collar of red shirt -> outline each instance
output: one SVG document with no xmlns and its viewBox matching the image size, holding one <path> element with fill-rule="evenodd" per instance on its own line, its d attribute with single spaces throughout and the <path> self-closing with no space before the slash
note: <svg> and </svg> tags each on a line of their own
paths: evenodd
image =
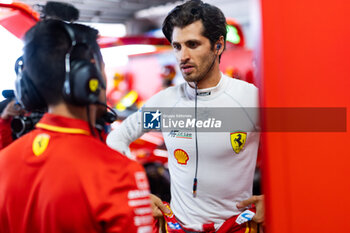
<svg viewBox="0 0 350 233">
<path fill-rule="evenodd" d="M 35 127 L 38 128 L 56 132 L 72 134 L 76 134 L 91 135 L 91 134 L 88 122 L 84 121 L 84 120 L 65 117 L 58 115 L 57 115 L 46 113 L 36 125 Z"/>
</svg>

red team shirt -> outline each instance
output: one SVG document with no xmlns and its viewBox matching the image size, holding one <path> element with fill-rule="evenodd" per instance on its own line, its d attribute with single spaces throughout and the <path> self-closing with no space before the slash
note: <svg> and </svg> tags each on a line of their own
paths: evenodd
<svg viewBox="0 0 350 233">
<path fill-rule="evenodd" d="M 11 119 L 6 119 L 8 120 L 2 119 L 0 116 L 0 150 L 4 148 L 11 143 L 12 143 L 13 139 L 12 140 L 11 125 Z"/>
<path fill-rule="evenodd" d="M 46 114 L 37 125 L 35 129 L 17 140 L 0 152 L 0 232 L 5 233 L 49 233 L 64 232 L 84 233 L 101 232 L 133 232 L 144 233 L 151 232 L 152 217 L 150 205 L 148 181 L 142 166 L 109 148 L 102 142 L 90 135 L 88 123 L 81 120 L 68 118 L 50 114 Z"/>
</svg>

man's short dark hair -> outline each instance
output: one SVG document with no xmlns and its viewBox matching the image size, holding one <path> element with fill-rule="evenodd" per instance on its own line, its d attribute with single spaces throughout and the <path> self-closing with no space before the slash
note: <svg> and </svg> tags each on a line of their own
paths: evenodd
<svg viewBox="0 0 350 233">
<path fill-rule="evenodd" d="M 64 26 L 63 27 L 64 21 L 50 19 L 39 22 L 26 33 L 24 42 L 25 42 L 23 59 L 24 57 L 24 68 L 29 76 L 48 105 L 59 103 L 62 99 L 62 90 L 65 77 L 65 56 L 71 47 L 72 43 L 71 39 Z M 76 42 L 85 44 L 75 46 L 73 51 L 71 53 L 71 60 L 78 58 L 87 59 L 89 60 L 94 58 L 92 53 L 93 51 L 98 60 L 98 66 L 102 60 L 102 58 L 99 47 L 96 41 L 98 33 L 98 31 L 85 25 L 77 24 L 69 24 L 68 26 L 73 30 Z"/>
<path fill-rule="evenodd" d="M 201 20 L 203 24 L 204 28 L 202 35 L 210 40 L 211 45 L 213 50 L 215 44 L 219 39 L 222 35 L 226 44 L 226 36 L 227 32 L 226 27 L 226 20 L 224 15 L 222 11 L 218 8 L 212 5 L 203 2 L 199 0 L 190 0 L 183 4 L 177 6 L 168 14 L 163 23 L 162 30 L 165 36 L 170 43 L 172 42 L 172 35 L 174 27 L 178 27 L 183 28 L 199 20 Z"/>
</svg>

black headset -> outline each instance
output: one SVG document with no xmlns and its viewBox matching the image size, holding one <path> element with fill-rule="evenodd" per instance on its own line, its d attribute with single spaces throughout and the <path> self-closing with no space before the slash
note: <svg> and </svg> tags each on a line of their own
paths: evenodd
<svg viewBox="0 0 350 233">
<path fill-rule="evenodd" d="M 15 95 L 16 99 L 20 104 L 22 107 L 28 111 L 44 111 L 47 107 L 47 106 L 46 102 L 37 89 L 25 70 L 23 68 L 24 66 L 23 55 L 16 60 L 15 65 L 15 71 L 17 75 L 17 77 L 15 83 Z"/>
<path fill-rule="evenodd" d="M 77 42 L 74 32 L 70 25 L 63 22 L 61 22 L 62 27 L 69 37 L 71 41 L 71 45 L 65 56 L 65 78 L 62 91 L 64 100 L 69 103 L 80 106 L 84 106 L 97 103 L 99 99 L 99 95 L 101 88 L 105 88 L 105 86 L 99 66 L 97 57 L 93 50 L 85 41 Z M 15 87 L 16 98 L 25 109 L 29 111 L 40 110 L 47 108 L 47 103 L 40 94 L 24 68 L 23 56 L 16 60 L 15 69 L 17 75 Z M 94 62 L 87 59 L 70 59 L 72 51 L 78 46 L 86 46 L 88 50 L 93 54 Z"/>
<path fill-rule="evenodd" d="M 65 79 L 63 87 L 63 96 L 64 100 L 72 104 L 80 106 L 85 106 L 91 104 L 96 104 L 99 100 L 99 95 L 101 88 L 106 88 L 103 79 L 101 71 L 99 67 L 99 61 L 96 55 L 91 47 L 85 42 L 77 42 L 75 36 L 73 29 L 67 24 L 63 23 L 65 30 L 69 36 L 71 41 L 71 46 L 65 56 Z M 70 58 L 72 52 L 77 45 L 82 46 L 80 45 L 86 46 L 88 50 L 92 53 L 95 62 L 91 62 L 91 60 L 83 59 L 73 59 L 72 62 Z"/>
</svg>

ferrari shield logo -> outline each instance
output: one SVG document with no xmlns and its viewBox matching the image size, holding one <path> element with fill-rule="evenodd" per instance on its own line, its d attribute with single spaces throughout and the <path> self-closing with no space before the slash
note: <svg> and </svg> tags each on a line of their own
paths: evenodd
<svg viewBox="0 0 350 233">
<path fill-rule="evenodd" d="M 34 140 L 32 146 L 32 148 L 34 155 L 38 157 L 39 156 L 45 151 L 49 143 L 50 136 L 47 134 L 44 133 L 37 135 Z"/>
<path fill-rule="evenodd" d="M 244 146 L 246 141 L 247 133 L 245 132 L 235 132 L 230 134 L 230 138 L 232 147 L 235 153 L 237 154 L 241 151 Z"/>
</svg>

